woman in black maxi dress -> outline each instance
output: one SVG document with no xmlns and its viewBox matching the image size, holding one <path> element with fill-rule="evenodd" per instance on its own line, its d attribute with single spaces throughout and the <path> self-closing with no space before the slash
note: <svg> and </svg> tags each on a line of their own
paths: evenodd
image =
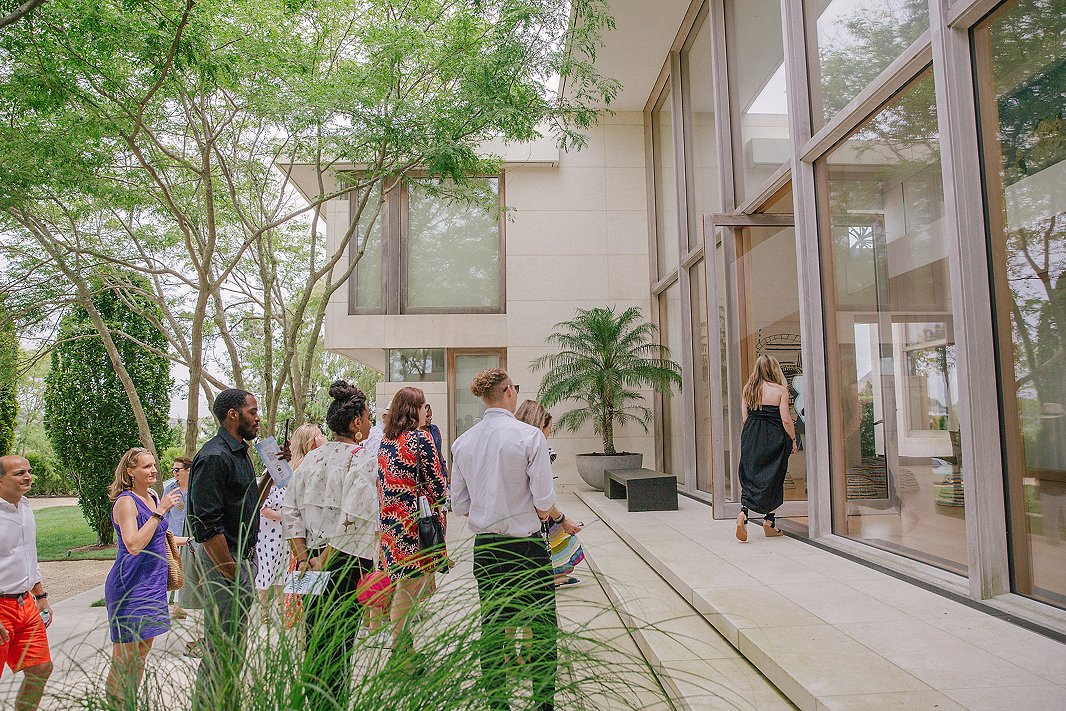
<svg viewBox="0 0 1066 711">
<path fill-rule="evenodd" d="M 774 511 L 783 503 L 783 486 L 789 458 L 796 448 L 795 430 L 789 411 L 789 392 L 778 362 L 773 356 L 763 355 L 758 358 L 754 369 L 744 389 L 744 425 L 741 437 L 741 456 L 739 466 L 742 510 L 738 516 L 736 535 L 739 540 L 746 541 L 746 526 L 749 509 L 764 514 L 763 526 L 765 535 L 771 537 L 781 535 L 775 525 Z"/>
</svg>

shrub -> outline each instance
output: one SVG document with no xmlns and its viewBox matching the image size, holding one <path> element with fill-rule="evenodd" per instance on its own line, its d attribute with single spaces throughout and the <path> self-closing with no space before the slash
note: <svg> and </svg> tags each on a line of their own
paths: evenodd
<svg viewBox="0 0 1066 711">
<path fill-rule="evenodd" d="M 136 420 L 126 392 L 115 371 L 96 328 L 83 308 L 75 306 L 66 313 L 60 322 L 59 341 L 52 352 L 52 362 L 45 389 L 45 427 L 54 449 L 78 491 L 80 507 L 101 544 L 110 545 L 114 540 L 110 502 L 106 493 L 118 461 L 127 448 L 141 445 Z M 112 333 L 121 359 L 140 397 L 153 439 L 162 446 L 167 440 L 170 386 L 169 363 L 165 357 L 149 351 L 131 338 L 165 352 L 167 339 L 154 325 L 163 319 L 158 307 L 147 298 L 136 293 L 122 293 L 101 274 L 95 274 L 91 281 L 94 288 L 93 304 Z M 151 291 L 145 279 L 128 273 L 124 279 L 142 286 L 144 292 Z M 153 313 L 153 319 L 146 318 L 145 313 Z"/>
<path fill-rule="evenodd" d="M 33 477 L 32 494 L 39 496 L 68 496 L 76 494 L 76 489 L 71 481 L 67 477 L 60 463 L 53 460 L 50 456 L 34 451 L 30 451 L 24 454 L 32 469 Z"/>
</svg>

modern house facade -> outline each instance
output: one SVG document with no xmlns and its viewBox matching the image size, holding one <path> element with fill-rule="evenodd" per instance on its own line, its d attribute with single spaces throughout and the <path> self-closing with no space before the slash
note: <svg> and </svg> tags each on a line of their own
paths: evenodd
<svg viewBox="0 0 1066 711">
<path fill-rule="evenodd" d="M 684 373 L 683 390 L 656 398 L 653 431 L 624 430 L 617 448 L 645 453 L 645 463 L 676 475 L 682 492 L 708 503 L 708 515 L 726 519 L 738 513 L 739 391 L 758 354 L 774 353 L 786 368 L 803 447 L 791 459 L 783 514 L 791 530 L 831 548 L 1064 632 L 1066 628 L 1066 188 L 1066 6 L 1059 0 L 621 0 L 612 4 L 617 23 L 597 59 L 603 73 L 620 79 L 625 89 L 579 153 L 560 153 L 548 144 L 504 147 L 505 173 L 487 178 L 508 210 L 499 219 L 410 191 L 395 192 L 351 283 L 329 306 L 326 347 L 387 373 L 378 401 L 408 382 L 424 388 L 449 439 L 468 428 L 481 412 L 465 388 L 474 372 L 499 364 L 533 397 L 540 378 L 528 369 L 555 323 L 571 318 L 578 307 L 639 305 L 653 321 Z M 564 483 L 578 484 L 571 454 L 599 449 L 598 437 L 588 431 L 556 437 Z M 331 236 L 350 226 L 351 206 L 338 199 L 326 213 Z"/>
</svg>

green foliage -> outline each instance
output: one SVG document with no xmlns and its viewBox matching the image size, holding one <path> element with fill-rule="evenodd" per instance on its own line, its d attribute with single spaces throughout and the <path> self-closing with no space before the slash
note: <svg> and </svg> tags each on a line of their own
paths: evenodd
<svg viewBox="0 0 1066 711">
<path fill-rule="evenodd" d="M 83 559 L 115 559 L 115 548 L 92 548 L 97 542 L 97 537 L 77 506 L 57 506 L 44 508 L 35 512 L 35 518 L 37 534 L 36 540 L 39 561 Z M 77 548 L 87 548 L 87 550 L 71 551 Z"/>
<path fill-rule="evenodd" d="M 127 448 L 141 445 L 136 422 L 128 399 L 96 330 L 83 308 L 73 307 L 62 319 L 45 390 L 45 428 L 64 468 L 77 485 L 81 509 L 102 544 L 112 543 L 114 535 L 110 517 L 111 505 L 106 493 L 118 461 Z M 123 363 L 133 381 L 142 402 L 153 439 L 165 446 L 167 438 L 170 390 L 169 362 L 165 357 L 152 353 L 140 343 L 165 351 L 166 339 L 146 317 L 129 307 L 134 304 L 141 312 L 152 313 L 153 305 L 143 295 L 117 290 L 103 272 L 91 278 L 95 291 L 93 302 L 111 331 Z M 128 280 L 138 281 L 135 275 L 125 275 Z"/>
<path fill-rule="evenodd" d="M 596 433 L 602 437 L 605 455 L 615 454 L 613 425 L 639 424 L 647 431 L 653 412 L 641 403 L 645 400 L 639 388 L 648 387 L 667 396 L 674 386 L 681 387 L 682 380 L 679 366 L 669 358 L 669 348 L 654 341 L 657 330 L 653 323 L 643 321 L 640 308 L 632 307 L 619 314 L 612 308 L 579 309 L 574 319 L 557 324 L 546 342 L 559 348 L 559 352 L 543 356 L 530 363 L 534 370 L 548 369 L 540 384 L 540 400 L 547 408 L 568 400 L 580 402 L 582 406 L 567 412 L 557 420 L 557 426 L 573 432 L 590 419 Z"/>
<path fill-rule="evenodd" d="M 470 549 L 453 556 L 461 572 L 438 577 L 441 589 L 417 602 L 404 633 L 416 649 L 400 647 L 394 654 L 386 617 L 383 632 L 355 640 L 356 632 L 365 625 L 365 612 L 351 593 L 328 595 L 329 612 L 314 626 L 285 629 L 270 619 L 267 635 L 249 634 L 247 646 L 219 660 L 218 684 L 203 702 L 205 708 L 265 711 L 378 711 L 387 710 L 479 711 L 490 708 L 490 694 L 509 695 L 514 703 L 499 708 L 532 709 L 532 685 L 549 673 L 556 672 L 555 707 L 572 711 L 633 711 L 650 706 L 672 708 L 646 660 L 635 650 L 610 603 L 560 596 L 560 628 L 556 633 L 558 662 L 538 655 L 535 644 L 497 629 L 491 645 L 483 644 L 481 615 L 504 617 L 524 636 L 535 632 L 546 638 L 535 614 L 542 611 L 554 621 L 555 609 L 546 610 L 519 573 L 506 587 L 480 601 L 471 571 Z M 118 679 L 142 711 L 173 709 L 175 695 L 190 694 L 192 667 L 176 667 L 186 679 L 176 678 L 174 664 L 148 664 L 143 681 L 130 677 Z M 66 691 L 51 692 L 63 708 L 102 711 L 126 711 L 132 706 L 115 701 L 104 689 L 103 674 L 91 673 L 84 684 L 67 684 Z M 479 672 L 482 660 L 506 670 L 493 684 L 485 680 Z M 347 699 L 338 695 L 335 682 L 342 674 L 352 681 Z M 656 633 L 669 636 L 685 649 L 684 635 L 661 630 Z M 205 638 L 222 634 L 215 623 L 204 627 Z M 632 628 L 655 628 L 632 619 Z M 334 571 L 334 576 L 353 574 L 343 569 Z M 548 571 L 540 571 L 541 588 Z M 260 610 L 254 609 L 250 617 L 258 619 Z"/>
<path fill-rule="evenodd" d="M 160 451 L 158 464 L 159 474 L 159 478 L 161 482 L 173 477 L 171 472 L 176 458 L 185 455 L 185 447 L 170 446 Z"/>
<path fill-rule="evenodd" d="M 17 392 L 19 344 L 14 324 L 0 304 L 0 456 L 12 453 L 14 445 L 18 411 Z"/>
<path fill-rule="evenodd" d="M 863 459 L 874 457 L 876 453 L 876 438 L 874 412 L 874 399 L 872 394 L 860 394 L 858 399 L 861 411 L 860 429 L 859 430 L 860 452 Z"/>
<path fill-rule="evenodd" d="M 350 234 L 326 243 L 319 226 L 323 202 L 352 188 L 368 195 L 387 181 L 412 177 L 447 178 L 438 193 L 479 205 L 489 199 L 478 176 L 498 174 L 500 157 L 481 153 L 486 141 L 520 142 L 548 135 L 566 149 L 581 145 L 587 129 L 620 87 L 594 70 L 600 35 L 612 26 L 607 0 L 495 0 L 484 2 L 365 0 L 53 0 L 0 37 L 0 210 L 16 225 L 6 249 L 19 255 L 19 269 L 45 294 L 71 279 L 39 279 L 65 254 L 84 272 L 85 265 L 121 263 L 151 273 L 153 297 L 169 311 L 163 320 L 174 354 L 189 367 L 193 391 L 201 390 L 198 369 L 207 367 L 212 389 L 221 381 L 257 391 L 268 431 L 286 408 L 303 415 L 329 296 L 345 283 L 333 266 L 349 249 Z M 276 167 L 302 162 L 301 201 L 290 175 Z M 334 165 L 366 165 L 363 175 L 339 174 Z M 227 359 L 221 363 L 202 356 L 224 346 Z M 36 244 L 45 240 L 58 248 L 42 258 Z M 26 298 L 26 309 L 57 300 Z M 186 421 L 200 417 L 193 397 Z M 566 79 L 566 95 L 556 95 L 557 79 Z"/>
<path fill-rule="evenodd" d="M 33 477 L 31 493 L 36 496 L 72 496 L 77 494 L 76 488 L 66 475 L 60 463 L 53 459 L 52 455 L 34 451 L 27 451 L 24 455 L 31 466 Z"/>
</svg>

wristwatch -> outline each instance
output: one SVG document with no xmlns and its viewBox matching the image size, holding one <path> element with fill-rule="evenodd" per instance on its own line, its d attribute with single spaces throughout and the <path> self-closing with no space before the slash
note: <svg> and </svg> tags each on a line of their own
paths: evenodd
<svg viewBox="0 0 1066 711">
<path fill-rule="evenodd" d="M 34 599 L 37 600 L 42 600 L 47 598 L 49 593 L 45 592 L 39 595 L 34 595 Z"/>
<path fill-rule="evenodd" d="M 159 513 L 160 512 L 152 512 L 151 517 L 158 519 L 161 523 L 164 519 L 164 515 Z"/>
</svg>

